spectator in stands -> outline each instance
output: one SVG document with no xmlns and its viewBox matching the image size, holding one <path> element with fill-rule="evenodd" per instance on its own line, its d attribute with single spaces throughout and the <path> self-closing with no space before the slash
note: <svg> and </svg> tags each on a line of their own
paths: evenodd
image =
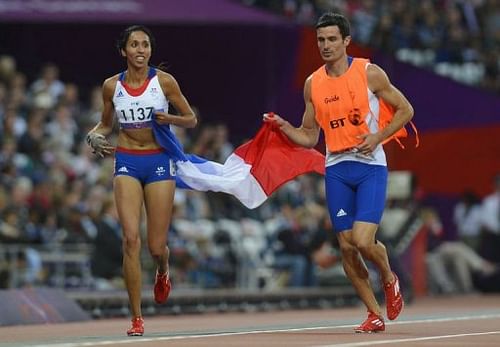
<svg viewBox="0 0 500 347">
<path fill-rule="evenodd" d="M 16 277 L 17 283 L 10 284 L 15 287 L 30 287 L 42 283 L 44 278 L 44 273 L 42 265 L 42 260 L 38 251 L 31 247 L 27 246 L 19 249 L 15 262 L 17 275 Z"/>
<path fill-rule="evenodd" d="M 476 251 L 478 251 L 480 238 L 481 219 L 481 200 L 473 191 L 465 191 L 463 194 L 459 202 L 454 206 L 453 220 L 458 232 L 459 239 Z"/>
<path fill-rule="evenodd" d="M 67 105 L 61 103 L 56 106 L 51 120 L 46 125 L 45 129 L 48 136 L 49 143 L 54 147 L 58 149 L 62 148 L 66 148 L 71 151 L 75 143 L 75 138 L 78 130 L 77 125 L 69 108 Z"/>
<path fill-rule="evenodd" d="M 5 85 L 9 85 L 13 78 L 16 72 L 17 64 L 17 63 L 14 57 L 10 55 L 0 55 L 0 82 L 7 84 Z"/>
<path fill-rule="evenodd" d="M 4 209 L 0 217 L 0 239 L 1 243 L 20 243 L 25 241 L 20 227 L 19 218 L 17 210 L 14 207 L 10 206 Z"/>
<path fill-rule="evenodd" d="M 215 160 L 216 155 L 215 140 L 216 142 L 215 135 L 215 130 L 214 126 L 209 124 L 210 125 L 204 125 L 200 130 L 192 149 L 193 154 L 203 157 L 209 160 Z"/>
<path fill-rule="evenodd" d="M 8 289 L 10 286 L 10 275 L 9 271 L 10 267 L 8 261 L 2 258 L 0 258 L 0 289 Z"/>
<path fill-rule="evenodd" d="M 492 263 L 481 257 L 471 248 L 464 243 L 458 240 L 454 241 L 443 241 L 444 231 L 441 221 L 437 213 L 432 209 L 424 209 L 422 212 L 422 219 L 428 231 L 428 252 L 426 260 L 430 277 L 431 285 L 437 286 L 438 293 L 452 294 L 453 293 L 472 293 L 475 289 L 473 283 L 473 275 L 482 276 L 489 276 L 497 271 L 497 267 Z"/>
<path fill-rule="evenodd" d="M 325 179 L 328 207 L 341 249 L 344 269 L 368 310 L 368 319 L 354 330 L 360 332 L 385 331 L 381 309 L 374 295 L 363 258 L 372 261 L 378 268 L 386 294 L 387 315 L 390 320 L 396 319 L 404 306 L 397 277 L 390 267 L 385 246 L 375 238 L 384 208 L 387 182 L 387 165 L 382 142 L 390 138 L 413 117 L 413 108 L 403 94 L 391 84 L 385 72 L 379 67 L 366 60 L 349 57 L 346 51 L 351 40 L 349 23 L 343 15 L 327 13 L 320 17 L 316 26 L 317 44 L 325 64 L 307 78 L 304 88 L 305 110 L 301 126 L 297 128 L 279 116 L 264 114 L 264 120 L 276 124 L 294 143 L 306 147 L 314 147 L 318 142 L 321 128 L 324 133 L 327 146 Z M 376 102 L 380 105 L 382 101 L 390 104 L 395 109 L 388 126 L 379 128 L 372 118 L 373 109 L 368 104 Z M 375 119 L 383 116 L 382 111 Z M 343 118 L 337 115 L 350 115 Z"/>
<path fill-rule="evenodd" d="M 237 260 L 235 251 L 232 246 L 231 236 L 227 231 L 218 229 L 214 231 L 213 235 L 206 239 L 200 239 L 196 241 L 198 250 L 195 269 L 190 270 L 190 275 L 194 280 L 197 285 L 203 288 L 229 288 L 234 287 L 236 280 L 236 270 Z"/>
<path fill-rule="evenodd" d="M 500 173 L 493 178 L 494 191 L 483 199 L 481 206 L 480 219 L 481 226 L 479 252 L 481 256 L 495 264 L 496 271 L 494 271 L 485 276 L 475 276 L 474 283 L 477 288 L 483 292 L 500 292 L 500 255 L 499 251 L 500 247 Z"/>
<path fill-rule="evenodd" d="M 213 137 L 214 135 L 214 143 L 215 155 L 214 160 L 223 164 L 226 160 L 234 150 L 234 146 L 229 142 L 229 131 L 227 125 L 222 123 L 214 124 Z"/>
<path fill-rule="evenodd" d="M 394 35 L 393 37 L 393 32 L 394 18 L 388 13 L 384 13 L 381 17 L 378 22 L 376 28 L 375 27 L 370 41 L 379 49 L 382 51 L 390 53 L 394 53 L 397 48 L 397 44 Z"/>
<path fill-rule="evenodd" d="M 10 249 L 6 257 L 2 256 L 0 260 L 0 288 L 4 289 L 28 287 L 39 284 L 42 282 L 44 275 L 41 259 L 39 254 L 34 248 L 15 246 L 15 249 Z"/>
<path fill-rule="evenodd" d="M 102 97 L 102 91 L 101 86 L 94 86 L 90 91 L 89 101 L 87 107 L 82 112 L 79 122 L 79 126 L 84 130 L 90 129 L 92 126 L 98 122 L 100 117 L 101 111 L 103 107 Z"/>
<path fill-rule="evenodd" d="M 374 0 L 362 0 L 359 7 L 354 10 L 351 16 L 352 30 L 354 35 L 359 43 L 366 45 L 369 43 L 372 37 L 375 26 L 376 27 L 378 20 L 376 10 L 376 5 Z"/>
<path fill-rule="evenodd" d="M 3 130 L 6 136 L 14 137 L 17 140 L 25 131 L 27 126 L 26 124 L 26 120 L 23 118 L 19 108 L 15 106 L 11 104 L 6 107 L 4 115 L 3 124 Z"/>
<path fill-rule="evenodd" d="M 321 221 L 320 225 L 313 237 L 311 241 L 312 258 L 315 264 L 321 268 L 325 269 L 331 267 L 335 265 L 341 260 L 335 249 L 338 248 L 338 244 L 337 240 L 333 236 L 333 232 L 331 223 L 331 219 L 325 217 Z"/>
<path fill-rule="evenodd" d="M 423 49 L 427 49 L 438 50 L 443 40 L 444 35 L 445 31 L 443 26 L 441 22 L 439 14 L 434 9 L 427 12 L 422 13 L 422 17 L 420 22 L 416 29 L 416 34 L 418 38 L 418 42 L 419 46 Z"/>
<path fill-rule="evenodd" d="M 97 234 L 94 240 L 94 249 L 91 258 L 91 269 L 97 289 L 109 289 L 114 287 L 122 276 L 122 261 L 123 257 L 122 246 L 122 231 L 120 225 L 115 203 L 112 196 L 108 196 L 104 201 L 97 224 Z"/>
<path fill-rule="evenodd" d="M 155 42 L 150 30 L 142 26 L 132 26 L 124 30 L 118 42 L 119 53 L 126 59 L 127 71 L 107 78 L 103 85 L 103 95 L 104 107 L 101 120 L 88 134 L 87 139 L 89 144 L 99 156 L 103 157 L 115 152 L 114 193 L 123 234 L 123 246 L 124 252 L 123 269 L 132 315 L 132 327 L 127 331 L 128 335 L 139 336 L 144 334 L 144 325 L 141 310 L 141 273 L 140 254 L 141 250 L 140 229 L 142 206 L 145 205 L 147 221 L 147 234 L 149 251 L 157 266 L 154 290 L 154 298 L 157 303 L 164 303 L 167 299 L 171 288 L 168 264 L 169 251 L 166 245 L 174 198 L 175 186 L 175 169 L 170 155 L 161 148 L 153 135 L 153 121 L 165 126 L 171 124 L 184 127 L 194 127 L 198 120 L 173 76 L 149 65 L 150 59 L 155 47 Z M 120 125 L 116 150 L 105 138 L 113 131 L 113 120 L 116 114 Z M 169 103 L 172 103 L 179 115 L 169 114 Z"/>
<path fill-rule="evenodd" d="M 60 98 L 63 94 L 65 90 L 65 84 L 59 80 L 59 70 L 58 66 L 52 63 L 46 63 L 42 68 L 40 73 L 40 77 L 31 84 L 30 89 L 30 93 L 34 98 L 38 97 L 42 97 L 46 99 L 46 106 L 50 108 L 57 104 Z"/>
<path fill-rule="evenodd" d="M 500 251 L 499 253 L 500 245 L 500 173 L 494 177 L 493 181 L 494 191 L 483 199 L 481 210 L 481 231 L 480 254 L 487 259 L 496 263 L 500 263 Z"/>
<path fill-rule="evenodd" d="M 73 116 L 77 123 L 80 124 L 82 115 L 82 105 L 80 99 L 80 91 L 78 85 L 74 83 L 66 83 L 65 85 L 64 92 L 61 96 L 58 103 L 63 104 L 67 107 L 69 111 Z"/>
<path fill-rule="evenodd" d="M 4 132 L 3 131 L 3 120 L 5 109 L 5 105 L 7 97 L 7 89 L 5 83 L 4 83 L 0 81 L 0 133 Z"/>
<path fill-rule="evenodd" d="M 45 111 L 41 109 L 32 109 L 28 115 L 28 121 L 27 128 L 20 137 L 18 141 L 18 151 L 27 155 L 31 160 L 36 162 L 32 164 L 38 163 L 42 161 L 42 154 L 44 147 L 44 134 Z"/>
<path fill-rule="evenodd" d="M 415 46 L 417 42 L 416 32 L 414 31 L 416 21 L 414 13 L 410 12 L 406 12 L 394 23 L 393 34 L 396 44 L 398 48 L 411 48 Z"/>
<path fill-rule="evenodd" d="M 63 241 L 67 244 L 88 244 L 92 243 L 97 231 L 93 221 L 89 217 L 88 212 L 88 207 L 83 203 L 77 203 L 76 205 L 70 206 L 63 218 L 61 227 L 66 231 L 66 235 Z"/>
<path fill-rule="evenodd" d="M 19 222 L 22 226 L 26 224 L 28 219 L 29 212 L 29 199 L 33 191 L 33 184 L 29 177 L 21 176 L 14 179 L 12 187 L 10 191 L 10 206 L 15 209 L 17 214 L 19 217 Z"/>
<path fill-rule="evenodd" d="M 198 267 L 195 258 L 197 251 L 196 243 L 180 234 L 175 225 L 173 223 L 169 232 L 169 246 L 171 262 L 170 265 L 171 270 L 175 271 L 174 275 L 177 283 L 183 283 L 187 282 L 190 271 Z M 180 220 L 179 204 L 174 205 L 173 220 Z M 197 218 L 187 218 L 196 222 Z"/>
<path fill-rule="evenodd" d="M 9 262 L 11 265 L 9 268 L 9 284 L 14 287 L 22 287 L 39 283 L 42 275 L 42 269 L 40 255 L 35 249 L 29 246 L 29 242 L 32 241 L 31 236 L 27 232 L 26 225 L 22 223 L 22 213 L 14 206 L 9 206 L 3 210 L 0 216 L 0 243 L 4 244 L 9 243 Z M 15 271 L 15 274 L 11 271 Z"/>
<path fill-rule="evenodd" d="M 30 101 L 28 93 L 26 90 L 27 86 L 27 79 L 25 75 L 20 72 L 16 72 L 13 77 L 10 83 L 9 89 L 8 105 L 14 107 L 18 108 L 24 112 L 29 105 Z"/>
<path fill-rule="evenodd" d="M 500 66 L 499 62 L 500 52 L 500 44 L 499 47 L 493 48 L 491 50 L 484 53 L 484 67 L 485 71 L 484 74 L 484 78 L 481 82 L 481 86 L 487 89 L 495 91 L 500 91 Z"/>
<path fill-rule="evenodd" d="M 313 230 L 308 230 L 306 223 L 307 211 L 305 207 L 298 209 L 294 209 L 287 205 L 282 207 L 282 213 L 285 218 L 282 225 L 276 233 L 276 239 L 273 244 L 274 254 L 274 261 L 272 265 L 275 268 L 285 270 L 289 276 L 286 285 L 292 287 L 307 287 L 314 286 L 316 282 L 315 266 L 311 256 L 311 241 L 316 228 Z"/>
</svg>

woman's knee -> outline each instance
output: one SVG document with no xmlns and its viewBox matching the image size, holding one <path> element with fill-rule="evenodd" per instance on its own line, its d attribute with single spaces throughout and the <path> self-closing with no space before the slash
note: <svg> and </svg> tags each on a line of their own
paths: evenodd
<svg viewBox="0 0 500 347">
<path fill-rule="evenodd" d="M 140 252 L 141 244 L 141 242 L 139 234 L 136 234 L 128 235 L 127 234 L 123 236 L 123 242 L 122 240 L 123 245 L 123 249 L 126 254 L 129 254 L 136 253 Z"/>
</svg>

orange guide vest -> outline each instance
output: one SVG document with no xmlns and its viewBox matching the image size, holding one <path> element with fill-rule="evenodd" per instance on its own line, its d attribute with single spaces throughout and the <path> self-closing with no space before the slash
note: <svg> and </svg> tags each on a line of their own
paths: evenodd
<svg viewBox="0 0 500 347">
<path fill-rule="evenodd" d="M 354 58 L 348 70 L 343 74 L 337 77 L 328 76 L 324 65 L 312 74 L 311 85 L 311 98 L 314 106 L 316 119 L 324 132 L 327 147 L 330 152 L 340 152 L 351 149 L 363 141 L 357 136 L 371 132 L 365 120 L 370 112 L 366 67 L 369 63 L 369 59 Z M 381 130 L 393 119 L 394 111 L 391 106 L 379 98 L 379 114 L 378 126 Z M 408 135 L 404 127 L 383 142 L 385 143 L 394 139 L 404 148 L 399 139 Z M 412 125 L 416 133 L 414 125 Z"/>
</svg>

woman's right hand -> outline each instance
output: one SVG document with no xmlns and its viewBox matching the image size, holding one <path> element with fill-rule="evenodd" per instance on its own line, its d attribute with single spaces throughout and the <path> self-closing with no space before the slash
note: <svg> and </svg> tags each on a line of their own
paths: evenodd
<svg viewBox="0 0 500 347">
<path fill-rule="evenodd" d="M 88 145 L 93 149 L 93 153 L 101 157 L 103 157 L 110 154 L 114 152 L 114 147 L 109 143 L 104 135 L 94 132 L 92 132 L 87 134 L 86 139 Z"/>
</svg>

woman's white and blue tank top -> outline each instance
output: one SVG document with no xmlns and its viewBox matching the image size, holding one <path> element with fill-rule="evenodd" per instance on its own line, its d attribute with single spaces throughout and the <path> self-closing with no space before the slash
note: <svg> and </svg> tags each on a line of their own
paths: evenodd
<svg viewBox="0 0 500 347">
<path fill-rule="evenodd" d="M 154 113 L 157 111 L 168 112 L 169 103 L 165 96 L 158 79 L 157 73 L 155 68 L 150 67 L 147 79 L 141 87 L 134 89 L 124 83 L 126 72 L 121 73 L 116 84 L 113 100 L 115 110 L 121 129 L 134 129 L 151 128 L 153 123 Z"/>
</svg>

